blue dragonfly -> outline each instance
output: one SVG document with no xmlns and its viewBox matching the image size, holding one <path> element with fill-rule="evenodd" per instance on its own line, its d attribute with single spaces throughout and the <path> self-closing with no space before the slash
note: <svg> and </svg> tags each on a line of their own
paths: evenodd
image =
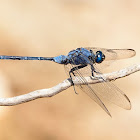
<svg viewBox="0 0 140 140">
<path fill-rule="evenodd" d="M 51 61 L 55 62 L 59 64 L 63 64 L 70 78 L 76 94 L 76 92 L 73 80 L 75 77 L 81 82 L 83 83 L 79 85 L 76 85 L 82 90 L 92 99 L 109 115 L 112 116 L 103 102 L 103 100 L 106 100 L 119 106 L 125 109 L 131 109 L 131 103 L 129 99 L 125 94 L 125 93 L 112 83 L 105 80 L 101 77 L 103 81 L 103 82 L 95 84 L 88 84 L 88 83 L 84 77 L 87 76 L 93 76 L 94 78 L 95 74 L 97 74 L 101 73 L 101 68 L 100 70 L 98 66 L 99 66 L 105 61 L 113 61 L 132 57 L 135 55 L 135 51 L 132 49 L 114 49 L 94 48 L 91 47 L 87 48 L 78 48 L 69 52 L 68 55 L 61 55 L 54 57 L 39 57 L 19 56 L 12 56 L 2 55 L 1 54 L 0 59 L 13 60 L 38 60 Z"/>
</svg>

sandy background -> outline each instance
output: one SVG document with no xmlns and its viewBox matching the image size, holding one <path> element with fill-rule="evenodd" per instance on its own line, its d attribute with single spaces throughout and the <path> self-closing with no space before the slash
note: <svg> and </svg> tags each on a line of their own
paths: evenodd
<svg viewBox="0 0 140 140">
<path fill-rule="evenodd" d="M 101 0 L 39 0 L 29 1 L 23 0 L 6 0 L 4 1 L 0 0 L 0 54 L 11 55 L 48 56 L 56 56 L 62 54 L 67 54 L 69 51 L 78 47 L 88 47 L 119 48 L 131 48 L 136 50 L 137 54 L 135 57 L 125 61 L 119 61 L 116 67 L 118 69 L 125 66 L 139 63 L 140 55 L 140 1 L 136 0 L 109 0 L 105 1 Z M 116 85 L 126 93 L 131 100 L 132 104 L 132 110 L 127 111 L 116 106 L 108 104 L 108 107 L 113 117 L 111 118 L 95 103 L 88 97 L 84 93 L 80 92 L 78 96 L 74 94 L 73 87 L 51 98 L 40 99 L 24 104 L 11 107 L 0 107 L 0 139 L 3 140 L 39 140 L 106 140 L 124 140 L 122 139 L 133 140 L 140 139 L 140 88 L 139 83 L 140 73 L 138 72 L 130 76 L 116 81 Z M 63 65 L 59 65 L 51 62 L 13 61 L 0 61 L 0 97 L 9 97 L 24 94 L 39 89 L 52 87 L 67 78 Z M 115 68 L 115 64 L 111 67 Z"/>
</svg>

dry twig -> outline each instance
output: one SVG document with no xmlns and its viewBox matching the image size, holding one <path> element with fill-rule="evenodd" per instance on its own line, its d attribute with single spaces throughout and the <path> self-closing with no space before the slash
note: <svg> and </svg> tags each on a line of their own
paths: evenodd
<svg viewBox="0 0 140 140">
<path fill-rule="evenodd" d="M 11 106 L 27 102 L 40 98 L 49 97 L 51 97 L 70 87 L 71 85 L 70 79 L 66 79 L 68 80 L 65 80 L 61 83 L 51 88 L 47 89 L 43 89 L 34 91 L 27 94 L 22 95 L 9 98 L 0 98 L 0 106 Z M 103 77 L 105 80 L 110 81 L 127 76 L 135 72 L 140 71 L 140 65 L 135 65 L 128 67 L 124 69 L 114 72 L 105 74 L 98 75 L 98 77 Z M 85 77 L 89 84 L 95 84 L 100 82 L 104 82 L 103 81 L 102 79 L 94 78 L 91 79 L 91 77 Z M 74 82 L 76 85 L 78 84 L 81 84 L 75 77 Z"/>
</svg>

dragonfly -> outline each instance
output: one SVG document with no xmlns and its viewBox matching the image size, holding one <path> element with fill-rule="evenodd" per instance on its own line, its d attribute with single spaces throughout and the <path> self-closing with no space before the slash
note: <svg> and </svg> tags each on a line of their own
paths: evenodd
<svg viewBox="0 0 140 140">
<path fill-rule="evenodd" d="M 112 115 L 110 113 L 103 101 L 104 100 L 108 101 L 115 104 L 116 105 L 128 110 L 131 109 L 131 103 L 129 99 L 122 90 L 121 90 L 115 85 L 110 80 L 109 82 L 105 80 L 101 77 L 103 81 L 103 82 L 95 84 L 89 84 L 86 79 L 85 76 L 91 76 L 95 77 L 95 74 L 99 74 L 103 73 L 101 72 L 102 70 L 97 66 L 100 66 L 105 60 L 106 62 L 115 61 L 120 59 L 124 59 L 132 57 L 136 54 L 135 50 L 131 49 L 107 49 L 103 48 L 87 47 L 82 47 L 71 51 L 66 55 L 61 55 L 54 57 L 40 57 L 20 56 L 14 56 L 0 55 L 0 59 L 11 60 L 36 60 L 51 61 L 55 62 L 59 64 L 63 64 L 65 67 L 65 69 L 70 78 L 76 94 L 77 94 L 73 80 L 75 77 L 79 80 L 81 84 L 79 85 L 75 85 L 77 86 L 83 91 L 92 99 L 110 116 Z"/>
</svg>

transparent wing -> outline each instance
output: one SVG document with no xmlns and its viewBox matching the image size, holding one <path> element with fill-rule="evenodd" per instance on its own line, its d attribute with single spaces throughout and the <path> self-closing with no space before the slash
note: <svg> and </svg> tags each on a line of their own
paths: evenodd
<svg viewBox="0 0 140 140">
<path fill-rule="evenodd" d="M 84 91 L 87 95 L 97 103 L 107 114 L 111 116 L 110 112 L 108 110 L 104 104 L 98 96 L 92 87 L 87 83 L 86 79 L 82 76 L 81 72 L 77 69 L 74 71 L 74 74 L 78 79 L 80 81 L 84 84 L 82 85 L 77 85 L 80 89 Z M 69 64 L 67 65 L 65 65 L 65 69 L 68 75 L 69 75 L 69 71 L 74 67 L 76 66 Z"/>
<path fill-rule="evenodd" d="M 96 84 L 98 85 L 92 84 L 91 87 L 98 93 L 97 95 L 102 99 L 104 98 L 105 99 L 112 103 L 113 103 L 118 106 L 128 110 L 132 109 L 131 108 L 131 103 L 129 99 L 124 93 L 122 90 L 121 90 L 111 82 L 105 82 L 101 83 Z"/>
<path fill-rule="evenodd" d="M 98 51 L 102 51 L 105 56 L 105 60 L 107 61 L 110 60 L 114 60 L 118 59 L 116 60 L 128 58 L 135 56 L 136 53 L 135 50 L 131 49 L 110 49 L 100 48 L 88 47 L 85 49 L 90 50 L 92 50 L 95 54 L 97 50 Z"/>
<path fill-rule="evenodd" d="M 115 104 L 116 105 L 128 110 L 131 109 L 131 103 L 129 99 L 122 90 L 121 90 L 115 85 L 111 81 L 109 82 L 103 81 L 105 82 L 94 84 L 90 84 L 91 88 L 94 89 L 94 90 L 99 97 L 99 98 L 104 99 L 105 99 L 110 102 Z M 87 74 L 89 70 L 89 74 L 86 76 L 90 76 L 91 74 L 91 68 L 92 67 L 88 66 L 86 67 L 80 71 L 84 70 L 82 71 L 88 71 L 86 72 Z M 96 71 L 101 72 L 96 66 L 94 66 L 96 70 Z"/>
</svg>

